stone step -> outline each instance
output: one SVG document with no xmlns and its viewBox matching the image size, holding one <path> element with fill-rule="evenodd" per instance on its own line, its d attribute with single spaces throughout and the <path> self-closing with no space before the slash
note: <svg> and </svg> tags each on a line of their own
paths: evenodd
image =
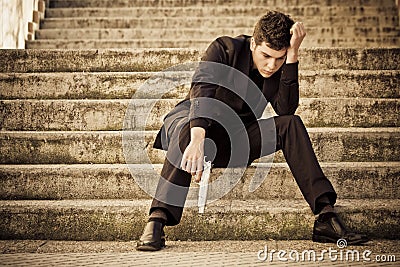
<svg viewBox="0 0 400 267">
<path fill-rule="evenodd" d="M 103 71 L 107 72 L 116 71 L 120 72 L 147 71 L 174 70 L 172 67 L 181 64 L 188 64 L 191 62 L 200 60 L 202 51 L 191 49 L 130 49 L 118 50 L 114 49 L 96 50 L 39 50 L 0 50 L 0 72 L 69 72 L 80 71 L 84 72 L 95 71 Z M 311 48 L 307 49 L 301 49 L 301 53 L 300 57 L 302 70 L 316 70 L 334 69 L 357 70 L 395 70 L 400 69 L 400 48 L 370 48 L 366 49 L 356 48 Z"/>
<path fill-rule="evenodd" d="M 90 73 L 86 72 L 62 73 L 0 73 L 0 99 L 121 99 L 138 98 L 155 99 L 160 98 L 161 93 L 156 90 L 143 90 L 145 85 L 162 86 L 170 89 L 161 98 L 184 98 L 190 90 L 190 83 L 193 73 L 181 71 L 160 73 L 152 72 L 98 72 Z M 373 98 L 400 98 L 400 70 L 386 71 L 365 71 L 357 70 L 351 71 L 335 70 L 307 71 L 299 70 L 300 95 L 302 98 L 327 97 L 350 97 Z"/>
<path fill-rule="evenodd" d="M 168 71 L 186 70 L 190 70 L 190 62 L 199 61 L 204 50 L 170 48 L 168 49 L 124 49 L 86 50 L 60 50 L 54 49 L 44 50 L 40 49 L 36 50 L 12 50 L 8 49 L 0 50 L 0 73 L 27 72 L 33 73 L 38 72 L 121 72 L 151 71 L 170 70 Z M 354 70 L 400 70 L 400 48 L 370 48 L 366 49 L 360 48 L 303 48 L 300 52 L 300 70 L 329 70 L 333 69 Z"/>
<path fill-rule="evenodd" d="M 103 164 L 126 163 L 132 164 L 157 163 L 164 163 L 165 152 L 152 147 L 157 131 L 141 132 L 125 132 L 118 131 L 100 132 L 14 132 L 0 131 L 0 164 Z M 399 161 L 400 153 L 398 146 L 400 139 L 400 128 L 307 128 L 317 157 L 322 162 L 376 162 Z M 285 162 L 282 152 L 277 152 L 273 161 L 278 162 Z M 127 157 L 125 158 L 124 151 Z"/>
<path fill-rule="evenodd" d="M 143 39 L 119 40 L 112 39 L 108 40 L 67 39 L 45 39 L 30 41 L 26 41 L 26 49 L 79 49 L 83 47 L 90 49 L 106 49 L 110 48 L 115 49 L 140 48 L 187 48 L 206 49 L 213 39 L 163 39 L 158 41 Z M 325 38 L 307 39 L 302 43 L 302 47 L 349 47 L 353 48 L 357 47 L 361 48 L 390 47 L 396 48 L 400 46 L 400 37 L 370 37 L 366 38 L 362 37 L 357 37 L 355 38 Z M 215 39 L 220 35 L 216 35 Z"/>
<path fill-rule="evenodd" d="M 253 27 L 259 18 L 255 17 L 238 16 L 224 17 L 193 17 L 178 17 L 134 18 L 128 17 L 110 18 L 106 17 L 100 18 L 96 17 L 92 18 L 47 18 L 41 22 L 40 28 L 44 29 L 71 28 L 166 28 L 186 28 L 190 27 L 197 28 L 234 27 Z M 399 26 L 399 15 L 395 16 L 325 16 L 303 17 L 294 17 L 293 19 L 297 21 L 304 21 L 308 27 L 312 27 L 329 26 L 329 27 L 346 26 L 383 27 L 395 27 Z"/>
<path fill-rule="evenodd" d="M 158 164 L 149 165 L 135 164 L 130 165 L 120 164 L 76 164 L 74 165 L 0 165 L 0 193 L 1 199 L 26 200 L 75 199 L 151 199 L 149 188 L 156 188 L 162 165 Z M 367 199 L 371 198 L 394 199 L 400 198 L 400 162 L 350 162 L 330 163 L 322 162 L 321 166 L 324 172 L 331 182 L 340 197 L 351 199 Z M 243 177 L 238 176 L 231 181 L 229 185 L 237 183 L 223 199 L 228 200 L 234 200 L 303 199 L 302 195 L 286 163 L 275 163 L 271 164 L 265 163 L 253 163 L 246 171 Z M 249 192 L 249 186 L 255 171 L 261 169 L 262 173 L 268 174 L 259 188 L 253 192 Z M 212 169 L 211 180 L 217 179 L 226 169 Z M 216 187 L 210 187 L 208 192 L 209 196 L 217 196 Z M 196 199 L 197 193 L 190 191 L 188 199 Z"/>
<path fill-rule="evenodd" d="M 150 204 L 150 200 L 85 200 L 35 201 L 0 201 L 0 239 L 79 240 L 137 240 L 142 233 Z M 186 208 L 182 219 L 182 223 L 175 227 L 167 227 L 166 232 L 170 240 L 255 240 L 276 239 L 311 239 L 312 228 L 314 217 L 304 200 L 290 200 L 249 201 L 231 200 L 229 201 L 218 201 L 207 206 L 205 214 L 198 214 L 196 207 Z M 400 219 L 400 205 L 398 200 L 352 200 L 340 199 L 337 203 L 337 211 L 349 228 L 369 234 L 373 238 L 385 238 L 396 239 L 400 238 L 400 227 L 398 223 Z"/>
<path fill-rule="evenodd" d="M 155 130 L 161 127 L 163 117 L 181 100 L 177 99 L 117 99 L 111 100 L 0 100 L 0 130 L 25 131 L 59 130 L 63 131 L 102 130 L 128 130 Z M 396 99 L 349 98 L 302 98 L 296 113 L 300 115 L 307 127 L 400 127 L 400 119 L 398 115 L 400 108 L 400 101 Z M 268 108 L 266 112 L 271 112 Z M 266 113 L 267 117 L 271 115 Z"/>
<path fill-rule="evenodd" d="M 88 17 L 127 17 L 138 18 L 161 17 L 173 17 L 192 16 L 196 17 L 219 16 L 225 17 L 228 16 L 253 16 L 260 17 L 267 11 L 267 6 L 258 6 L 254 5 L 246 6 L 231 6 L 213 5 L 206 7 L 195 6 L 187 7 L 143 7 L 113 8 L 96 7 L 92 8 L 51 8 L 46 11 L 46 18 Z M 380 6 L 288 6 L 273 9 L 294 17 L 299 16 L 372 16 L 381 15 L 385 16 L 394 15 L 398 15 L 397 10 L 391 6 L 382 7 Z"/>
<path fill-rule="evenodd" d="M 103 40 L 128 40 L 144 38 L 149 41 L 157 39 L 157 43 L 161 39 L 171 39 L 175 37 L 178 39 L 186 39 L 191 38 L 212 40 L 222 35 L 235 36 L 242 34 L 252 35 L 254 28 L 210 28 L 206 29 L 192 28 L 170 29 L 172 28 L 124 29 L 90 29 L 85 28 L 81 29 L 41 29 L 35 32 L 36 36 L 36 40 L 41 39 L 55 39 L 76 40 L 78 35 L 83 40 L 90 40 L 94 39 Z M 307 28 L 307 37 L 304 41 L 310 39 L 344 39 L 353 40 L 367 37 L 371 39 L 381 37 L 400 37 L 400 27 L 385 27 L 381 28 L 377 27 L 315 27 L 313 28 Z M 314 40 L 308 42 L 310 43 Z"/>
<path fill-rule="evenodd" d="M 282 0 L 214 0 L 111 0 L 51 0 L 49 7 L 54 8 L 58 8 L 71 7 L 75 8 L 80 7 L 89 7 L 93 8 L 98 7 L 170 7 L 193 6 L 205 6 L 209 5 L 214 6 L 218 5 L 233 6 L 242 5 L 246 6 L 257 5 L 268 7 L 305 6 L 313 5 L 314 6 L 378 6 L 380 7 L 385 6 L 394 7 L 395 3 L 393 0 Z"/>
</svg>

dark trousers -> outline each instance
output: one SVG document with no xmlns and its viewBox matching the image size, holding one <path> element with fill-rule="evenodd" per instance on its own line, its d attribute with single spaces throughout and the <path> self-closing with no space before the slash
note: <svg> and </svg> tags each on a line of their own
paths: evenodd
<svg viewBox="0 0 400 267">
<path fill-rule="evenodd" d="M 306 129 L 300 117 L 296 115 L 286 115 L 267 119 L 263 119 L 246 125 L 245 130 L 248 137 L 250 149 L 248 160 L 246 159 L 247 166 L 256 159 L 282 149 L 284 156 L 295 179 L 304 197 L 314 214 L 318 214 L 320 210 L 319 199 L 323 202 L 328 201 L 332 206 L 336 201 L 337 196 L 333 187 L 322 171 L 316 157 Z M 180 195 L 181 203 L 177 206 L 164 203 L 157 199 L 164 199 L 165 196 L 172 193 L 168 184 L 170 183 L 160 182 L 156 191 L 156 195 L 153 201 L 150 210 L 150 214 L 156 207 L 165 210 L 168 217 L 167 225 L 175 225 L 180 222 L 186 197 L 184 193 Z M 214 167 L 227 167 L 231 155 L 226 151 L 231 151 L 229 137 L 222 127 L 211 127 L 207 129 L 206 137 L 215 141 L 217 151 L 213 161 Z M 192 178 L 191 174 L 181 170 L 177 164 L 173 164 L 166 159 L 162 169 L 161 176 L 174 185 L 178 185 L 187 192 Z M 190 129 L 189 124 L 186 124 L 175 138 L 171 138 L 171 142 L 179 142 L 179 146 L 182 152 L 190 142 Z M 270 132 L 264 133 L 265 129 L 271 129 L 271 119 L 274 122 L 276 134 L 273 138 L 265 138 L 265 136 L 272 136 Z M 276 145 L 271 151 L 269 142 L 276 139 Z M 175 159 L 176 163 L 181 159 Z M 205 156 L 207 152 L 205 148 Z"/>
</svg>

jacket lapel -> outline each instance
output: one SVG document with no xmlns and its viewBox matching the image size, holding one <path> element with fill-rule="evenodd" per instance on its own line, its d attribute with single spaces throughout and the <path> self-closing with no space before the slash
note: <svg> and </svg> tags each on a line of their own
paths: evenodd
<svg viewBox="0 0 400 267">
<path fill-rule="evenodd" d="M 238 94 L 242 99 L 247 96 L 246 95 L 249 80 L 248 76 L 249 76 L 251 58 L 250 43 L 250 36 L 243 36 L 243 38 L 246 38 L 241 48 L 237 54 L 234 56 L 236 57 L 233 63 L 233 67 L 238 70 L 242 72 L 244 75 L 234 75 L 234 84 L 235 88 L 234 89 L 236 94 Z"/>
</svg>

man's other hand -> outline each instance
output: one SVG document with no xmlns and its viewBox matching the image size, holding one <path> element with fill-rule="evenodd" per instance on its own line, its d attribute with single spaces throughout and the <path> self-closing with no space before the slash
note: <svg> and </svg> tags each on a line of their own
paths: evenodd
<svg viewBox="0 0 400 267">
<path fill-rule="evenodd" d="M 306 31 L 304 26 L 302 22 L 296 22 L 292 27 L 290 30 L 291 35 L 292 35 L 290 42 L 290 46 L 288 49 L 287 54 L 287 58 L 286 63 L 296 63 L 298 60 L 299 48 L 302 42 L 306 35 Z"/>
</svg>

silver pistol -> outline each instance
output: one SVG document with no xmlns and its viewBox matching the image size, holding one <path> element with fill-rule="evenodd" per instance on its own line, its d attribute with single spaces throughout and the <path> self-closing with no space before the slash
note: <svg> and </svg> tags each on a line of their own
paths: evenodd
<svg viewBox="0 0 400 267">
<path fill-rule="evenodd" d="M 208 185 L 210 176 L 211 166 L 211 161 L 206 161 L 205 158 L 207 157 L 204 157 L 203 170 L 202 177 L 201 175 L 201 180 L 199 183 L 200 187 L 199 190 L 198 205 L 199 209 L 199 213 L 204 213 L 207 197 Z"/>
</svg>

